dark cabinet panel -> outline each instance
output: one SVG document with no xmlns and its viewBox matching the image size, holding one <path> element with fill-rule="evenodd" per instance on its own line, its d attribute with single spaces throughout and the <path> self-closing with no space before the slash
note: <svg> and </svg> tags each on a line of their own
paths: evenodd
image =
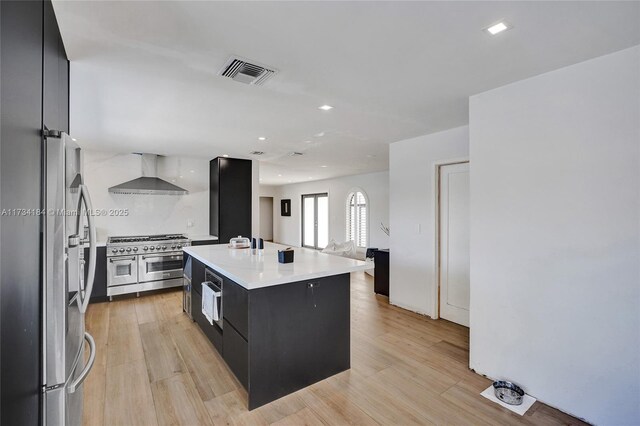
<svg viewBox="0 0 640 426">
<path fill-rule="evenodd" d="M 210 161 L 210 194 L 209 198 L 210 208 L 209 215 L 210 213 L 210 225 L 209 234 L 214 235 L 219 237 L 219 241 L 223 241 L 220 237 L 220 220 L 219 216 L 220 204 L 219 189 L 220 183 L 219 164 L 220 158 L 219 157 Z"/>
<path fill-rule="evenodd" d="M 389 297 L 389 250 L 376 250 L 374 253 L 375 268 L 374 281 L 374 292 Z"/>
<path fill-rule="evenodd" d="M 0 1 L 0 109 L 1 113 L 0 158 L 0 208 L 5 209 L 41 209 L 42 80 L 43 3 L 34 1 Z M 0 387 L 1 406 L 0 411 L 0 425 L 35 425 L 40 423 L 41 376 L 41 254 L 41 217 L 36 215 L 20 216 L 3 215 L 0 219 L 0 284 L 0 360 L 1 364 Z"/>
<path fill-rule="evenodd" d="M 223 345 L 223 356 L 224 360 L 243 386 L 248 390 L 248 343 L 234 327 L 225 318 L 224 322 Z"/>
<path fill-rule="evenodd" d="M 218 241 L 214 240 L 207 239 L 205 240 L 193 240 L 191 241 L 191 245 L 194 246 L 209 245 L 218 244 Z"/>
<path fill-rule="evenodd" d="M 249 409 L 253 409 L 349 368 L 350 360 L 350 274 L 343 274 L 310 281 L 286 284 L 250 291 L 249 356 L 250 370 Z"/>
<path fill-rule="evenodd" d="M 69 64 L 60 34 L 57 22 L 51 2 L 44 2 L 44 24 L 43 73 L 44 82 L 43 105 L 43 120 L 45 128 L 58 130 L 69 133 Z"/>
<path fill-rule="evenodd" d="M 90 301 L 90 303 L 104 302 L 108 300 L 107 293 L 107 268 L 106 264 L 107 260 L 106 255 L 106 247 L 100 245 L 96 250 L 96 265 L 94 283 Z M 87 262 L 85 265 L 85 284 L 87 278 L 88 270 L 89 248 L 84 248 L 84 257 Z"/>
<path fill-rule="evenodd" d="M 192 258 L 192 289 L 199 294 L 203 293 L 202 292 L 202 288 L 201 284 L 205 281 L 205 265 L 201 262 L 194 258 Z M 196 308 L 200 310 L 200 305 Z M 191 305 L 194 307 L 195 310 L 195 305 Z"/>
<path fill-rule="evenodd" d="M 219 157 L 210 161 L 210 234 L 218 236 L 221 244 L 227 243 L 230 239 L 239 235 L 251 237 L 252 191 L 252 164 L 250 160 L 245 160 Z"/>
<path fill-rule="evenodd" d="M 225 321 L 230 322 L 237 331 L 246 339 L 248 339 L 248 291 L 233 281 L 223 276 L 224 283 L 223 288 L 223 314 Z"/>
</svg>

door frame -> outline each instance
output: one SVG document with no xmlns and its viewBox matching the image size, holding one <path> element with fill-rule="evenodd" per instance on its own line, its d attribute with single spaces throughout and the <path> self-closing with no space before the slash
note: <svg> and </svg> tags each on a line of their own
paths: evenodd
<svg viewBox="0 0 640 426">
<path fill-rule="evenodd" d="M 433 319 L 440 319 L 440 291 L 441 265 L 440 252 L 441 246 L 440 209 L 440 167 L 458 164 L 470 163 L 469 156 L 435 161 L 433 165 L 434 180 L 433 178 L 434 209 L 433 212 L 435 220 L 435 245 L 433 271 L 434 271 L 433 278 L 434 283 L 432 296 L 433 304 Z M 471 168 L 470 175 L 471 177 Z"/>
<path fill-rule="evenodd" d="M 327 197 L 327 207 L 330 211 L 329 200 L 329 192 L 322 192 L 318 193 L 302 194 L 301 197 L 301 214 L 300 218 L 301 234 L 300 233 L 301 241 L 301 247 L 316 250 L 321 250 L 318 246 L 318 201 L 317 201 L 319 197 Z M 304 238 L 305 234 L 304 229 L 304 201 L 305 197 L 311 197 L 315 198 L 314 207 L 314 216 L 315 220 L 314 227 L 315 239 L 314 237 L 315 247 L 308 246 L 304 245 Z M 330 229 L 330 215 L 328 211 L 327 224 L 328 229 Z"/>
</svg>

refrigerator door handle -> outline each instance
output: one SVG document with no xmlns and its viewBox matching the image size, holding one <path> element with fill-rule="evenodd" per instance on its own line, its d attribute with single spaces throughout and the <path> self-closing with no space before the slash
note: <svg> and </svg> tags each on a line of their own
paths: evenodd
<svg viewBox="0 0 640 426">
<path fill-rule="evenodd" d="M 96 230 L 93 215 L 93 210 L 88 188 L 83 184 L 79 184 L 80 195 L 78 205 L 78 213 L 77 228 L 79 228 L 82 203 L 85 205 L 87 213 L 87 220 L 89 228 L 89 259 L 87 279 L 87 284 L 79 304 L 80 313 L 85 313 L 89 302 L 93 287 L 95 275 L 96 261 Z"/>
<path fill-rule="evenodd" d="M 74 393 L 82 384 L 88 375 L 94 365 L 96 353 L 96 347 L 94 339 L 87 331 L 84 335 L 85 340 L 89 343 L 90 349 L 90 353 L 88 361 L 83 370 L 76 380 L 70 383 L 67 387 L 67 393 Z"/>
</svg>

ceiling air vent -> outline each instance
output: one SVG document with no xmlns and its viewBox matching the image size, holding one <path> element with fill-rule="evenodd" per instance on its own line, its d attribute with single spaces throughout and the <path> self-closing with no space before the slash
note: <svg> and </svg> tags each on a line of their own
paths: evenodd
<svg viewBox="0 0 640 426">
<path fill-rule="evenodd" d="M 231 57 L 220 70 L 219 75 L 230 78 L 241 83 L 252 85 L 262 85 L 273 75 L 277 72 L 277 70 L 255 63 L 250 62 L 244 58 L 236 57 Z"/>
<path fill-rule="evenodd" d="M 304 154 L 300 152 L 298 152 L 292 151 L 294 152 L 289 152 L 288 154 L 290 157 L 301 156 Z"/>
<path fill-rule="evenodd" d="M 253 151 L 249 153 L 252 155 L 262 155 L 265 153 L 262 151 Z"/>
</svg>

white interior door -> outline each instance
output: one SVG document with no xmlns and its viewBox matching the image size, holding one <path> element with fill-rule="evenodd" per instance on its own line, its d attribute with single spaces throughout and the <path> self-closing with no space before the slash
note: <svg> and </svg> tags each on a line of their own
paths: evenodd
<svg viewBox="0 0 640 426">
<path fill-rule="evenodd" d="M 439 208 L 440 228 L 440 317 L 465 326 L 469 327 L 469 296 L 470 292 L 469 253 L 469 163 L 460 163 L 440 167 L 440 204 Z"/>
</svg>

